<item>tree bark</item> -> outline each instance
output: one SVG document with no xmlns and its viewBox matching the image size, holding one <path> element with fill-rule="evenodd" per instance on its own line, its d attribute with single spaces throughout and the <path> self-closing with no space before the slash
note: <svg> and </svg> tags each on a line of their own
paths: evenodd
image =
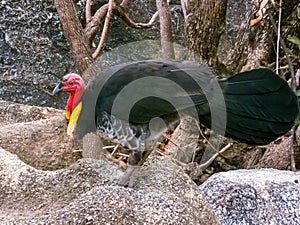
<svg viewBox="0 0 300 225">
<path fill-rule="evenodd" d="M 190 13 L 186 20 L 186 24 L 187 44 L 188 48 L 199 57 L 199 61 L 208 65 L 213 66 L 217 64 L 217 57 L 216 57 L 220 36 L 224 32 L 225 26 L 226 11 L 227 5 L 227 0 L 205 0 L 203 1 L 197 1 L 194 11 Z"/>
<path fill-rule="evenodd" d="M 93 59 L 91 54 L 91 50 L 88 44 L 87 40 L 88 40 L 75 10 L 75 6 L 72 0 L 54 0 L 54 3 L 58 12 L 61 23 L 64 31 L 65 37 L 66 37 L 72 51 L 75 63 L 78 70 L 81 76 L 87 68 L 93 63 Z"/>
<path fill-rule="evenodd" d="M 167 152 L 174 158 L 179 161 L 184 163 L 188 163 L 192 161 L 193 157 L 196 153 L 197 148 L 198 146 L 199 130 L 197 125 L 197 121 L 193 118 L 189 116 L 187 116 L 181 120 L 179 124 L 173 133 L 171 137 L 171 141 L 168 143 L 167 148 Z"/>
<path fill-rule="evenodd" d="M 160 27 L 161 39 L 162 57 L 166 59 L 173 59 L 174 57 L 174 50 L 172 42 L 173 42 L 172 35 L 171 26 L 171 20 L 170 13 L 168 5 L 167 0 L 156 0 L 156 3 L 159 16 L 160 20 Z"/>
</svg>

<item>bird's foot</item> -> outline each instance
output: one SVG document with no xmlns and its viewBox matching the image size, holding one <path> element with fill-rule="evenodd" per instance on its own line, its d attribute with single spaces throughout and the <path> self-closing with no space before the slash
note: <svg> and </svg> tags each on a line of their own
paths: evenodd
<svg viewBox="0 0 300 225">
<path fill-rule="evenodd" d="M 141 167 L 152 151 L 153 150 L 149 150 L 147 151 L 133 151 L 129 156 L 128 160 L 128 164 L 129 164 L 123 175 L 119 180 L 118 183 L 118 185 L 128 187 L 133 187 L 134 182 L 138 176 L 138 172 L 140 167 Z"/>
<path fill-rule="evenodd" d="M 117 184 L 121 186 L 128 187 L 133 187 L 134 179 L 135 181 L 136 176 L 135 176 L 138 171 L 140 167 L 141 166 L 135 165 L 128 165 L 128 166 L 121 178 L 119 179 Z"/>
</svg>

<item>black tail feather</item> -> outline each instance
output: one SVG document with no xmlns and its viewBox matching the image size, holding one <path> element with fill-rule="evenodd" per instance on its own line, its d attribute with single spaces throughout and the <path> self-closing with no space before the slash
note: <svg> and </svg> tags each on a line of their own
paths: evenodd
<svg viewBox="0 0 300 225">
<path fill-rule="evenodd" d="M 298 114 L 298 103 L 296 97 L 286 82 L 270 70 L 266 69 L 257 69 L 254 70 L 238 74 L 230 78 L 226 81 L 224 90 L 223 91 L 226 104 L 227 116 L 227 121 L 226 134 L 229 136 L 247 143 L 256 144 L 266 144 L 289 131 L 293 125 L 295 119 Z"/>
</svg>

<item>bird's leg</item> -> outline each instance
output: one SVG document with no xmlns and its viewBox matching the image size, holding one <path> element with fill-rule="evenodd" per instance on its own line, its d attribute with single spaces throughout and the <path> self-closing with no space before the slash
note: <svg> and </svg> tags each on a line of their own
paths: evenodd
<svg viewBox="0 0 300 225">
<path fill-rule="evenodd" d="M 138 169 L 145 161 L 148 157 L 152 151 L 153 150 L 149 150 L 145 151 L 136 151 L 132 152 L 129 156 L 128 163 L 129 164 L 127 168 L 121 178 L 119 179 L 118 184 L 118 185 L 123 186 L 128 186 L 133 183 L 135 176 L 134 174 L 138 171 Z"/>
</svg>

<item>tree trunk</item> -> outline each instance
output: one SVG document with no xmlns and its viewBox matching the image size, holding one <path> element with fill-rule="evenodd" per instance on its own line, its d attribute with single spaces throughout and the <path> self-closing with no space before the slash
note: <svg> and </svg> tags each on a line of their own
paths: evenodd
<svg viewBox="0 0 300 225">
<path fill-rule="evenodd" d="M 91 50 L 88 44 L 87 38 L 84 31 L 76 12 L 74 4 L 72 0 L 54 0 L 54 3 L 58 12 L 61 23 L 64 31 L 65 37 L 66 37 L 72 51 L 75 63 L 78 70 L 81 76 L 87 68 L 93 63 L 93 59 L 91 55 Z"/>
<path fill-rule="evenodd" d="M 199 57 L 199 62 L 207 64 L 210 66 L 216 65 L 217 61 L 217 57 L 216 57 L 220 35 L 224 32 L 225 26 L 226 11 L 227 5 L 227 0 L 205 0 L 203 1 L 197 1 L 194 11 L 190 13 L 186 20 L 186 24 L 187 44 L 188 48 Z"/>
</svg>

